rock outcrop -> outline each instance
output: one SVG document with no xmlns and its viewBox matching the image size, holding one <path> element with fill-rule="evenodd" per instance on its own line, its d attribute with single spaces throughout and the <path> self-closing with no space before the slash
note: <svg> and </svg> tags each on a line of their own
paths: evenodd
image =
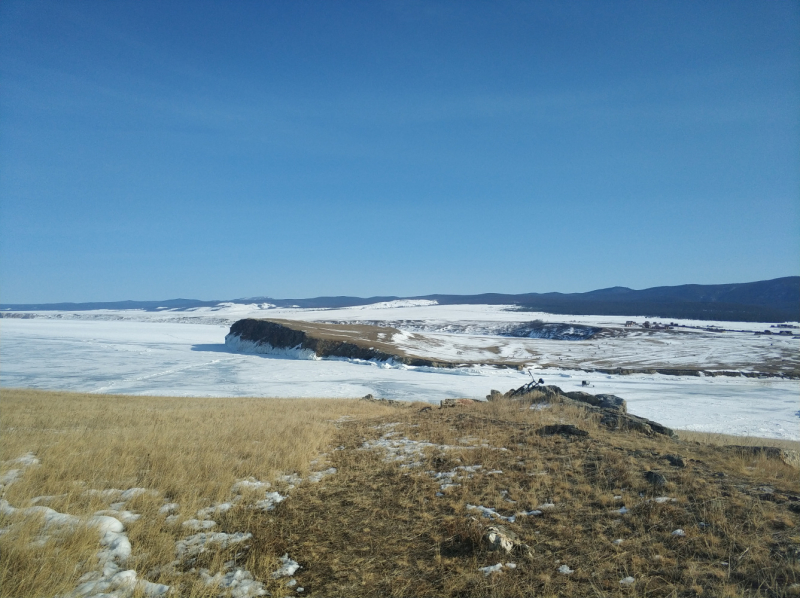
<svg viewBox="0 0 800 598">
<path fill-rule="evenodd" d="M 566 392 L 557 386 L 529 383 L 519 388 L 508 391 L 503 397 L 507 399 L 555 402 L 574 404 L 599 415 L 601 424 L 611 429 L 618 430 L 632 430 L 648 435 L 658 434 L 675 437 L 673 430 L 654 421 L 627 413 L 627 406 L 624 400 L 614 395 L 605 394 L 593 395 L 580 391 Z M 498 400 L 500 396 L 492 395 L 493 400 Z"/>
<path fill-rule="evenodd" d="M 233 347 L 242 347 L 253 352 L 291 354 L 305 358 L 337 357 L 363 360 L 388 361 L 413 366 L 444 367 L 455 367 L 450 363 L 409 355 L 399 350 L 388 341 L 398 330 L 392 328 L 354 325 L 341 325 L 283 320 L 243 319 L 234 323 L 226 337 L 226 344 Z"/>
</svg>

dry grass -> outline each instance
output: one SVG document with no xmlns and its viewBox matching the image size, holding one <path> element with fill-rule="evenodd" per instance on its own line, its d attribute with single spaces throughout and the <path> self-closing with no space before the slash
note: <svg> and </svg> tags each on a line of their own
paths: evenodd
<svg viewBox="0 0 800 598">
<path fill-rule="evenodd" d="M 1 389 L 2 434 L 0 475 L 19 465 L 9 462 L 31 451 L 42 464 L 26 468 L 18 480 L 6 488 L 2 497 L 15 507 L 29 507 L 34 502 L 62 512 L 84 517 L 109 507 L 110 500 L 86 491 L 139 487 L 154 491 L 134 497 L 124 508 L 142 514 L 142 518 L 126 527 L 133 546 L 133 559 L 127 564 L 152 581 L 180 586 L 179 576 L 158 570 L 175 559 L 175 541 L 188 534 L 178 525 L 167 525 L 157 511 L 165 501 L 179 503 L 182 519 L 192 519 L 197 510 L 232 499 L 231 486 L 238 480 L 250 477 L 273 482 L 279 474 L 291 473 L 307 474 L 311 461 L 327 447 L 335 430 L 334 421 L 344 416 L 363 417 L 395 411 L 390 407 L 353 400 L 297 399 L 222 399 L 112 396 Z M 54 596 L 74 587 L 82 574 L 96 568 L 94 556 L 99 547 L 97 531 L 50 530 L 44 539 L 42 521 L 3 517 L 0 528 L 15 523 L 1 538 L 0 596 Z M 244 531 L 229 511 L 229 524 L 221 520 L 217 531 Z M 280 555 L 264 554 L 268 566 Z M 197 588 L 192 588 L 191 595 L 200 595 Z"/>
<path fill-rule="evenodd" d="M 732 445 L 743 446 L 769 446 L 787 450 L 800 451 L 800 441 L 755 437 L 745 437 L 716 433 L 679 430 L 677 432 L 680 439 L 687 441 L 708 445 L 719 446 L 728 446 Z"/>
<path fill-rule="evenodd" d="M 209 596 L 223 593 L 200 580 L 197 570 L 221 571 L 230 559 L 265 583 L 272 595 L 298 595 L 282 581 L 270 578 L 284 552 L 303 565 L 294 577 L 310 596 L 793 596 L 800 587 L 799 485 L 797 470 L 775 459 L 734 453 L 710 444 L 608 431 L 580 408 L 558 404 L 538 410 L 510 400 L 428 412 L 353 401 L 186 399 L 87 396 L 3 390 L 2 394 L 3 460 L 33 451 L 43 461 L 7 488 L 6 497 L 14 506 L 26 506 L 34 496 L 67 494 L 48 503 L 61 512 L 89 514 L 108 506 L 97 497 L 86 497 L 83 490 L 139 486 L 159 491 L 157 496 L 142 494 L 124 505 L 143 517 L 127 527 L 134 554 L 127 565 L 148 579 L 171 585 L 180 595 Z M 91 570 L 98 539 L 87 531 L 56 538 L 40 553 L 30 547 L 41 540 L 41 522 L 4 518 L 0 524 L 14 530 L 2 535 L 1 595 L 55 595 L 70 590 L 84 571 Z M 176 542 L 190 532 L 166 524 L 156 511 L 167 500 L 181 503 L 182 519 L 194 516 L 194 510 L 230 499 L 231 484 L 248 476 L 270 481 L 289 498 L 267 513 L 252 508 L 253 494 L 216 519 L 222 532 L 246 531 L 254 535 L 247 545 L 210 551 L 172 567 Z M 482 539 L 488 525 L 497 524 L 466 505 L 487 506 L 506 516 L 554 503 L 540 515 L 522 516 L 504 524 L 533 549 L 533 555 L 492 553 Z M 276 481 L 280 473 L 331 467 L 339 470 L 316 484 L 304 483 L 292 490 Z M 387 460 L 386 450 L 373 443 L 382 440 L 429 442 L 400 460 Z M 590 434 L 587 438 L 537 435 L 536 430 L 550 423 L 572 423 Z M 478 464 L 479 470 L 454 480 L 458 485 L 443 490 L 433 473 Z M 513 561 L 518 567 L 485 576 L 478 568 Z M 642 477 L 645 471 L 661 471 L 668 483 L 656 488 Z M 663 456 L 680 454 L 687 467 L 672 467 Z M 60 587 L 46 585 L 60 576 L 69 578 Z M 562 564 L 575 571 L 568 576 L 557 572 Z M 631 586 L 619 584 L 628 575 L 636 580 Z M 651 499 L 662 496 L 676 499 L 659 503 Z M 679 527 L 686 536 L 671 535 Z"/>
</svg>

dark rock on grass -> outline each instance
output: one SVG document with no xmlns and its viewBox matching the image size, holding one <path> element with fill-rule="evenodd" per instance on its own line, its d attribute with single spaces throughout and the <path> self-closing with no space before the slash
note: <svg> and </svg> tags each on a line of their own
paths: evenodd
<svg viewBox="0 0 800 598">
<path fill-rule="evenodd" d="M 521 400 L 540 400 L 570 404 L 581 407 L 592 413 L 597 413 L 600 417 L 600 423 L 612 430 L 635 431 L 650 436 L 656 434 L 675 437 L 673 430 L 654 421 L 627 413 L 626 402 L 621 398 L 614 395 L 605 394 L 593 395 L 580 391 L 566 392 L 557 386 L 551 385 L 541 385 L 531 382 L 517 389 L 513 389 L 503 395 L 506 398 Z M 497 400 L 499 396 L 492 394 L 493 400 Z"/>
<path fill-rule="evenodd" d="M 536 434 L 541 436 L 562 435 L 567 436 L 586 437 L 589 435 L 587 431 L 582 430 L 571 424 L 556 424 L 545 426 L 536 431 Z"/>
<path fill-rule="evenodd" d="M 573 400 L 604 409 L 626 413 L 627 407 L 625 400 L 614 395 L 608 394 L 602 394 L 594 395 L 580 391 L 562 392 L 561 394 Z"/>
<path fill-rule="evenodd" d="M 648 471 L 644 473 L 644 476 L 647 481 L 655 486 L 662 486 L 666 485 L 667 481 L 665 477 L 661 474 L 657 472 L 653 471 Z"/>
<path fill-rule="evenodd" d="M 598 409 L 601 417 L 600 423 L 612 430 L 632 430 L 650 436 L 657 434 L 673 437 L 675 436 L 673 430 L 656 422 L 637 416 L 625 413 L 618 413 L 607 410 L 595 408 L 588 408 L 591 410 Z"/>
<path fill-rule="evenodd" d="M 685 468 L 686 464 L 682 457 L 678 455 L 670 454 L 666 454 L 663 458 L 669 462 L 672 466 L 681 468 Z"/>
<path fill-rule="evenodd" d="M 502 399 L 505 396 L 500 391 L 493 389 L 489 392 L 491 393 L 485 397 L 489 401 L 493 401 Z"/>
</svg>

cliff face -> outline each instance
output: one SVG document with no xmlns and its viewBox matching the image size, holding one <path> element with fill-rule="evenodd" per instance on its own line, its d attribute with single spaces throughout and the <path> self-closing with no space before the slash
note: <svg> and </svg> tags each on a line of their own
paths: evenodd
<svg viewBox="0 0 800 598">
<path fill-rule="evenodd" d="M 453 367 L 451 363 L 439 361 L 408 355 L 394 347 L 386 339 L 398 332 L 396 329 L 370 326 L 350 326 L 274 320 L 244 319 L 233 323 L 226 341 L 231 337 L 254 345 L 277 350 L 296 350 L 310 353 L 319 358 L 328 357 L 340 357 L 353 359 L 386 361 L 390 360 L 412 366 Z"/>
</svg>

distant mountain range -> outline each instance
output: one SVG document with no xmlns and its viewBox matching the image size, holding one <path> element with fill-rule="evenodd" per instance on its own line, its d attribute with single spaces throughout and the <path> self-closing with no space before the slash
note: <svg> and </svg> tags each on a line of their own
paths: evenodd
<svg viewBox="0 0 800 598">
<path fill-rule="evenodd" d="M 277 299 L 266 297 L 243 298 L 225 301 L 238 304 L 269 303 L 279 307 L 332 308 L 357 306 L 402 299 L 419 299 L 434 300 L 441 304 L 504 304 L 517 305 L 521 310 L 570 315 L 622 315 L 709 320 L 779 322 L 800 320 L 800 275 L 763 281 L 736 284 L 667 286 L 636 290 L 625 287 L 614 287 L 582 293 L 542 293 L 508 294 L 490 293 L 474 295 L 431 295 L 412 297 L 385 296 L 364 298 L 343 296 L 302 299 Z M 167 308 L 180 310 L 206 306 L 215 306 L 224 301 L 205 301 L 189 299 L 172 299 L 164 301 L 138 301 L 32 304 L 0 304 L 0 309 L 7 311 L 27 311 L 60 310 L 69 311 L 107 309 L 140 309 L 150 311 Z"/>
</svg>

